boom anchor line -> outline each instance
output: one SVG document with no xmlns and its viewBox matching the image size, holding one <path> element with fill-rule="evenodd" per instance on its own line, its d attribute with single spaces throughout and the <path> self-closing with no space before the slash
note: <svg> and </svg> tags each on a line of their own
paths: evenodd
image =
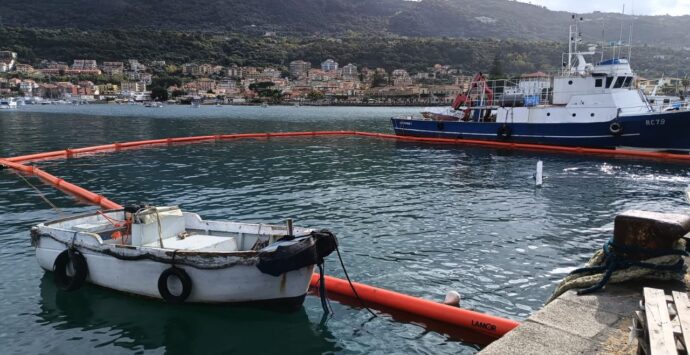
<svg viewBox="0 0 690 355">
<path fill-rule="evenodd" d="M 122 209 L 121 205 L 106 198 L 55 176 L 35 166 L 25 164 L 42 160 L 75 158 L 96 153 L 119 152 L 123 150 L 175 144 L 187 144 L 242 139 L 270 139 L 286 137 L 366 137 L 409 142 L 476 146 L 490 148 L 524 150 L 561 153 L 651 159 L 685 162 L 690 162 L 690 155 L 622 150 L 539 145 L 508 142 L 498 142 L 453 138 L 431 138 L 404 136 L 383 133 L 352 131 L 310 131 L 304 132 L 252 133 L 182 137 L 126 142 L 32 154 L 7 158 L 0 158 L 0 166 L 37 177 L 62 191 L 105 209 Z M 470 330 L 494 339 L 502 336 L 519 325 L 516 321 L 455 307 L 432 301 L 325 275 L 327 291 L 331 294 L 358 300 L 366 307 L 390 309 L 465 329 Z M 311 287 L 317 287 L 319 283 L 319 274 L 314 274 L 311 281 Z"/>
</svg>

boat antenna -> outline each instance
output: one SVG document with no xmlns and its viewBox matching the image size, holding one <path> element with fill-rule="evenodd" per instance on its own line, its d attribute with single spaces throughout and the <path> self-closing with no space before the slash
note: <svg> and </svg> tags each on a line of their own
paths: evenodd
<svg viewBox="0 0 690 355">
<path fill-rule="evenodd" d="M 631 19 L 629 31 L 628 53 L 628 60 L 630 63 L 632 49 L 632 45 L 633 27 L 635 18 L 634 16 L 634 12 L 635 11 L 631 10 Z"/>
<path fill-rule="evenodd" d="M 602 23 L 601 40 L 601 57 L 600 62 L 604 60 L 604 53 L 606 50 L 606 45 L 605 30 L 605 26 L 606 22 L 605 21 Z"/>
<path fill-rule="evenodd" d="M 615 57 L 615 48 L 614 51 L 614 58 L 620 58 L 621 56 L 622 45 L 623 25 L 624 20 L 625 19 L 621 18 L 620 31 L 620 35 L 618 43 L 618 57 Z M 622 15 L 626 14 L 625 13 L 625 4 L 623 4 Z"/>
<path fill-rule="evenodd" d="M 572 62 L 573 44 L 574 40 L 575 40 L 573 31 L 573 27 L 576 26 L 575 14 L 572 14 L 571 17 L 572 20 L 570 25 L 569 28 L 568 55 L 567 70 L 570 71 L 572 66 Z"/>
</svg>

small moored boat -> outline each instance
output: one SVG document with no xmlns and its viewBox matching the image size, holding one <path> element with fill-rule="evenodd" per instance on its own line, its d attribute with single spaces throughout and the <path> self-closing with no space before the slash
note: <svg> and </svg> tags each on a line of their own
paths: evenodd
<svg viewBox="0 0 690 355">
<path fill-rule="evenodd" d="M 8 99 L 2 98 L 0 98 L 0 109 L 16 109 L 18 106 L 17 101 L 12 98 L 6 98 Z"/>
<path fill-rule="evenodd" d="M 202 220 L 198 214 L 181 211 L 178 207 L 131 206 L 124 209 L 92 213 L 40 224 L 33 228 L 31 235 L 38 262 L 44 270 L 53 271 L 56 284 L 62 290 L 70 291 L 81 287 L 85 282 L 128 293 L 165 300 L 171 303 L 191 302 L 200 303 L 267 303 L 290 306 L 300 306 L 307 292 L 314 267 L 335 249 L 337 241 L 331 232 L 286 226 Z"/>
</svg>

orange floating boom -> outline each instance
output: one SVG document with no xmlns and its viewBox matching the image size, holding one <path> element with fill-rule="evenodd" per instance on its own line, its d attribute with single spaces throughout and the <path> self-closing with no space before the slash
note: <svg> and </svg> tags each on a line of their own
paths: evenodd
<svg viewBox="0 0 690 355">
<path fill-rule="evenodd" d="M 690 154 L 679 154 L 633 150 L 592 148 L 505 142 L 456 138 L 440 138 L 405 136 L 382 133 L 354 131 L 308 131 L 303 132 L 250 133 L 236 134 L 227 134 L 159 139 L 127 142 L 56 151 L 6 158 L 8 162 L 20 163 L 57 158 L 66 158 L 89 153 L 108 152 L 148 146 L 165 145 L 180 143 L 191 143 L 239 139 L 266 139 L 274 137 L 332 136 L 356 136 L 412 142 L 476 146 L 499 149 L 522 150 L 585 155 L 594 155 L 662 160 L 684 162 L 690 162 Z"/>
<path fill-rule="evenodd" d="M 120 209 L 122 206 L 102 196 L 68 182 L 44 171 L 34 166 L 29 166 L 21 164 L 10 162 L 6 160 L 0 159 L 0 166 L 5 166 L 21 172 L 36 176 L 60 190 L 93 204 L 100 206 L 105 209 Z"/>
<path fill-rule="evenodd" d="M 494 338 L 499 338 L 519 325 L 516 321 L 484 314 L 423 299 L 354 282 L 353 283 L 358 295 L 365 305 L 374 308 L 378 305 L 412 314 L 423 318 L 436 320 L 451 325 L 476 331 Z M 349 281 L 325 275 L 327 292 L 334 293 L 354 299 L 357 298 L 348 282 Z M 310 287 L 318 288 L 319 282 L 319 274 L 313 274 Z"/>
</svg>

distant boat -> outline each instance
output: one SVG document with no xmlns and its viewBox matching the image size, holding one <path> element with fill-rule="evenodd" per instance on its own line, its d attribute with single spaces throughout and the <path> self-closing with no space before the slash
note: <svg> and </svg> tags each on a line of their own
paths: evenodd
<svg viewBox="0 0 690 355">
<path fill-rule="evenodd" d="M 268 104 L 264 102 L 264 103 L 261 104 L 262 109 L 263 108 L 266 108 L 270 106 Z"/>
<path fill-rule="evenodd" d="M 578 25 L 576 21 L 570 26 L 569 51 L 563 57 L 565 61 L 563 70 L 553 76 L 542 73 L 535 73 L 517 80 L 489 80 L 481 73 L 476 75 L 465 92 L 458 95 L 447 112 L 425 112 L 424 118 L 395 117 L 390 120 L 397 135 L 482 140 L 534 144 L 605 148 L 632 148 L 667 151 L 690 151 L 690 111 L 679 102 L 669 110 L 660 110 L 649 102 L 642 91 L 634 88 L 635 76 L 628 59 L 619 57 L 622 52 L 621 44 L 617 42 L 597 52 L 597 47 L 592 45 L 585 51 L 578 50 L 578 45 L 581 41 Z M 613 58 L 592 64 L 585 59 L 599 53 L 603 59 L 605 52 L 613 52 Z"/>
<path fill-rule="evenodd" d="M 178 207 L 131 206 L 123 209 L 80 215 L 40 224 L 31 229 L 31 237 L 39 265 L 47 271 L 53 271 L 56 286 L 64 291 L 76 290 L 86 282 L 131 294 L 164 300 L 170 303 L 270 303 L 298 307 L 303 303 L 315 266 L 334 250 L 337 242 L 335 236 L 329 232 L 286 226 L 203 220 L 196 214 L 181 211 Z"/>
<path fill-rule="evenodd" d="M 4 99 L 0 99 L 0 109 L 16 109 L 18 105 L 17 104 L 16 100 L 12 98 L 2 98 Z"/>
<path fill-rule="evenodd" d="M 192 100 L 191 105 L 192 108 L 200 108 L 201 104 L 201 101 L 199 100 Z"/>
<path fill-rule="evenodd" d="M 144 104 L 144 107 L 151 108 L 159 108 L 163 107 L 163 104 L 159 102 L 148 102 Z"/>
</svg>

